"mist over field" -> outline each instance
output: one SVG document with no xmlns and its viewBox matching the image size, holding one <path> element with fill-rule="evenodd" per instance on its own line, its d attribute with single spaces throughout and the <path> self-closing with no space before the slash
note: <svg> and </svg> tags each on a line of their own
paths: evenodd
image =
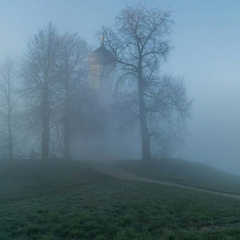
<svg viewBox="0 0 240 240">
<path fill-rule="evenodd" d="M 156 240 L 213 239 L 240 239 L 240 213 L 239 209 L 240 191 L 240 62 L 239 0 L 204 0 L 200 1 L 186 0 L 87 0 L 0 0 L 0 197 L 0 240 L 39 239 L 88 239 L 95 240 L 112 239 L 116 240 L 141 239 Z"/>
<path fill-rule="evenodd" d="M 169 40 L 173 49 L 168 53 L 167 62 L 163 62 L 160 70 L 163 74 L 168 73 L 178 77 L 183 78 L 189 99 L 192 99 L 191 119 L 187 120 L 187 135 L 184 145 L 176 145 L 172 148 L 171 156 L 210 165 L 229 172 L 240 175 L 240 112 L 239 107 L 240 97 L 239 93 L 240 85 L 240 73 L 239 66 L 240 46 L 239 15 L 238 10 L 240 6 L 239 1 L 231 1 L 221 0 L 217 2 L 213 1 L 188 1 L 168 0 L 158 1 L 150 0 L 145 3 L 166 11 L 170 10 L 174 25 Z M 94 33 L 100 30 L 102 25 L 108 26 L 112 24 L 116 15 L 127 5 L 135 5 L 139 1 L 102 1 L 92 0 L 87 2 L 74 0 L 70 1 L 32 1 L 26 0 L 9 2 L 1 0 L 0 18 L 2 27 L 0 31 L 1 35 L 0 41 L 1 51 L 0 59 L 2 63 L 8 56 L 21 59 L 26 51 L 27 43 L 39 30 L 45 27 L 51 22 L 56 26 L 60 32 L 72 31 L 77 33 L 90 43 L 92 52 L 100 46 L 99 36 Z M 116 156 L 124 150 L 120 148 L 114 152 L 111 148 L 109 156 Z M 130 153 L 139 158 L 139 154 L 129 149 Z M 127 154 L 118 155 L 127 158 Z M 26 151 L 31 151 L 31 147 Z"/>
</svg>

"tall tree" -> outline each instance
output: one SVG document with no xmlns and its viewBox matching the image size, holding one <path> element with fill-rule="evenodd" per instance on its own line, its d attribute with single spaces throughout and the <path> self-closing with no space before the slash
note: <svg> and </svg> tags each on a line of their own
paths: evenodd
<svg viewBox="0 0 240 240">
<path fill-rule="evenodd" d="M 87 57 L 89 54 L 89 48 L 87 45 L 86 41 L 78 37 L 78 35 L 74 33 L 67 33 L 62 36 L 61 41 L 61 50 L 60 73 L 60 82 L 61 94 L 60 98 L 62 103 L 62 111 L 61 115 L 63 127 L 63 156 L 66 160 L 71 158 L 70 148 L 71 132 L 71 120 L 73 117 L 73 105 L 76 100 L 76 95 L 80 94 L 80 90 L 81 86 L 86 78 L 87 72 Z"/>
<path fill-rule="evenodd" d="M 17 86 L 16 79 L 17 81 L 16 74 L 16 66 L 15 61 L 9 58 L 0 66 L 0 119 L 1 117 L 3 127 L 4 135 L 5 136 L 1 138 L 6 140 L 5 144 L 7 145 L 2 147 L 7 149 L 7 154 L 10 160 L 13 160 L 15 140 L 14 135 L 15 126 L 16 120 L 16 102 Z"/>
<path fill-rule="evenodd" d="M 129 109 L 137 109 L 133 115 L 132 111 L 127 111 L 132 117 L 127 116 L 128 121 L 138 118 L 140 126 L 142 145 L 142 156 L 143 160 L 151 160 L 151 150 L 150 145 L 152 136 L 157 135 L 151 131 L 152 119 L 152 113 L 157 113 L 158 117 L 162 118 L 171 119 L 167 117 L 170 111 L 177 110 L 181 117 L 186 117 L 190 106 L 186 96 L 183 84 L 179 85 L 175 84 L 176 90 L 174 90 L 174 85 L 173 81 L 168 81 L 159 77 L 159 70 L 161 62 L 166 59 L 170 49 L 169 43 L 166 37 L 170 34 L 172 23 L 169 12 L 163 12 L 159 9 L 151 8 L 145 5 L 139 5 L 136 7 L 126 7 L 116 18 L 115 27 L 102 29 L 105 37 L 105 44 L 114 55 L 120 66 L 121 78 L 119 79 L 132 84 L 129 88 L 131 93 L 127 98 Z M 165 84 L 170 84 L 169 88 L 164 88 Z M 179 95 L 181 95 L 182 100 L 178 103 Z M 137 108 L 133 106 L 137 103 Z M 169 111 L 165 111 L 167 107 Z"/>
<path fill-rule="evenodd" d="M 47 27 L 39 31 L 28 43 L 26 54 L 24 56 L 22 69 L 21 71 L 24 83 L 24 89 L 23 93 L 28 102 L 28 112 L 34 121 L 34 125 L 38 123 L 40 124 L 42 149 L 42 159 L 46 161 L 49 157 L 50 133 L 52 117 L 55 109 L 53 106 L 55 95 L 55 88 L 56 82 L 59 76 L 59 67 L 60 45 L 60 39 L 56 28 L 50 23 Z"/>
</svg>

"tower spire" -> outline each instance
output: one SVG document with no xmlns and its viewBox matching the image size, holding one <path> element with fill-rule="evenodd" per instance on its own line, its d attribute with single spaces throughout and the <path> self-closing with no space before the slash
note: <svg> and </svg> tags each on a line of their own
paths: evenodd
<svg viewBox="0 0 240 240">
<path fill-rule="evenodd" d="M 101 44 L 104 45 L 104 34 L 101 34 L 101 42 L 102 40 Z"/>
</svg>

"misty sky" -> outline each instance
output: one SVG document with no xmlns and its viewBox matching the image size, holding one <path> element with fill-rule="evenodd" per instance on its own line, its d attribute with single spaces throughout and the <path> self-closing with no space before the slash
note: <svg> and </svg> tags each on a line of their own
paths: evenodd
<svg viewBox="0 0 240 240">
<path fill-rule="evenodd" d="M 163 10 L 168 10 L 172 12 L 172 18 L 175 22 L 171 39 L 171 43 L 174 48 L 170 54 L 168 61 L 163 68 L 164 73 L 171 73 L 175 76 L 184 77 L 189 96 L 194 100 L 193 104 L 192 119 L 188 122 L 190 135 L 186 140 L 186 145 L 178 150 L 176 155 L 189 160 L 215 165 L 222 169 L 240 174 L 240 0 L 146 0 L 145 2 L 155 7 L 159 7 Z M 20 56 L 26 48 L 27 42 L 30 38 L 51 21 L 56 25 L 60 32 L 74 31 L 84 38 L 94 47 L 98 47 L 99 43 L 94 34 L 103 25 L 109 26 L 114 22 L 114 18 L 125 5 L 134 5 L 139 1 L 133 0 L 0 0 L 0 59 L 1 63 L 7 56 Z"/>
</svg>

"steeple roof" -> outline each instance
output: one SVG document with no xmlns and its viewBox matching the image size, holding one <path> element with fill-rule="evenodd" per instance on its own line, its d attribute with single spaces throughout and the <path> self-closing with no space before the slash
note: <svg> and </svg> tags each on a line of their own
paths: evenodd
<svg viewBox="0 0 240 240">
<path fill-rule="evenodd" d="M 115 58 L 112 53 L 108 50 L 106 48 L 104 44 L 104 39 L 102 36 L 102 41 L 101 46 L 92 53 L 89 57 L 89 63 L 90 65 L 103 64 L 103 65 L 108 64 L 112 64 L 110 63 L 115 62 Z"/>
</svg>

